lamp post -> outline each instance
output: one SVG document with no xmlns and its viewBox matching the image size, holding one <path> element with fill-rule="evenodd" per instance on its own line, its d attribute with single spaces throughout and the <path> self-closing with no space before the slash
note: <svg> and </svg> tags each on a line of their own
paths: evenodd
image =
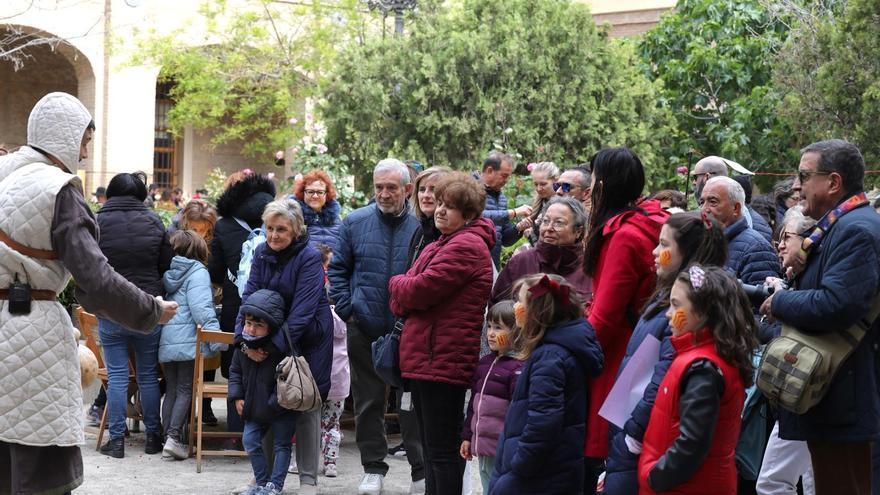
<svg viewBox="0 0 880 495">
<path fill-rule="evenodd" d="M 416 8 L 417 0 L 368 0 L 367 5 L 370 10 L 379 10 L 383 15 L 383 20 L 389 13 L 393 12 L 395 16 L 395 36 L 402 36 L 403 32 L 403 11 Z M 383 23 L 383 36 L 384 34 L 384 21 Z"/>
</svg>

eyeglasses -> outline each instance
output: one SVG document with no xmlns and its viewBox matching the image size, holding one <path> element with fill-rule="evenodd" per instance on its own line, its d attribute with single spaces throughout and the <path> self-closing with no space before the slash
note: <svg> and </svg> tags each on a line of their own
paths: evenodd
<svg viewBox="0 0 880 495">
<path fill-rule="evenodd" d="M 704 173 L 695 173 L 690 175 L 692 176 L 695 181 L 699 180 L 701 176 L 707 176 L 714 175 L 714 173 L 712 172 L 706 172 Z"/>
<path fill-rule="evenodd" d="M 798 170 L 797 177 L 798 177 L 798 181 L 802 184 L 809 180 L 813 175 L 829 175 L 833 172 L 822 171 Z"/>
<path fill-rule="evenodd" d="M 562 189 L 563 193 L 570 193 L 571 190 L 575 188 L 581 187 L 570 183 L 560 182 L 554 182 L 552 185 L 554 191 Z"/>
<path fill-rule="evenodd" d="M 310 190 L 308 189 L 304 191 L 305 194 L 311 196 L 316 196 L 321 197 L 326 195 L 326 191 L 320 190 Z"/>
<path fill-rule="evenodd" d="M 799 234 L 792 232 L 788 232 L 784 230 L 780 232 L 779 237 L 779 241 L 781 242 L 785 242 L 790 239 L 793 238 L 802 239 L 800 234 Z"/>
<path fill-rule="evenodd" d="M 563 230 L 568 227 L 569 223 L 558 219 L 552 221 L 551 222 L 549 218 L 543 217 L 540 223 L 540 227 L 551 228 L 556 231 Z"/>
</svg>

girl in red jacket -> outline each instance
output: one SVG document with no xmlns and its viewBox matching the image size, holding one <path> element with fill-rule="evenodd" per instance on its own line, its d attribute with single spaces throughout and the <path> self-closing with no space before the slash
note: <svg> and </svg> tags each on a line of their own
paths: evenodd
<svg viewBox="0 0 880 495">
<path fill-rule="evenodd" d="M 638 471 L 641 494 L 668 493 L 734 495 L 737 491 L 737 476 L 735 462 L 735 450 L 739 435 L 745 387 L 751 385 L 753 374 L 752 353 L 757 346 L 757 329 L 749 300 L 736 280 L 721 268 L 694 265 L 678 276 L 672 288 L 667 316 L 672 327 L 675 357 L 660 385 L 644 438 Z"/>
</svg>

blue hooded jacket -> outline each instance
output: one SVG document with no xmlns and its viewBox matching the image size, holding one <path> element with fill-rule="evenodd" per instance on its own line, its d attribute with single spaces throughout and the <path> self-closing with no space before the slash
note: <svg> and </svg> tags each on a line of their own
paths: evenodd
<svg viewBox="0 0 880 495">
<path fill-rule="evenodd" d="M 303 201 L 291 196 L 299 203 L 308 232 L 309 236 L 309 245 L 316 248 L 318 244 L 324 244 L 336 251 L 338 240 L 338 233 L 341 222 L 339 217 L 340 209 L 340 205 L 335 199 L 327 201 L 320 212 L 316 212 L 307 204 Z"/>
<path fill-rule="evenodd" d="M 771 313 L 777 319 L 806 333 L 817 334 L 842 331 L 866 316 L 873 297 L 880 292 L 880 217 L 870 205 L 863 205 L 840 217 L 831 227 L 819 245 L 813 245 L 802 274 L 795 280 L 797 289 L 777 292 L 773 295 Z M 878 337 L 880 321 L 875 321 L 856 349 L 839 368 L 824 398 L 814 407 L 800 416 L 781 410 L 779 436 L 784 439 L 829 442 L 867 442 L 880 440 L 880 389 Z"/>
<path fill-rule="evenodd" d="M 288 333 L 291 341 L 308 363 L 324 400 L 329 392 L 333 349 L 333 321 L 324 286 L 324 273 L 320 253 L 308 245 L 309 237 L 306 232 L 281 252 L 274 252 L 265 242 L 256 248 L 249 278 L 242 296 L 242 308 L 246 305 L 251 294 L 260 289 L 270 289 L 281 294 L 287 309 L 285 313 Z M 277 331 L 272 338 L 272 343 L 286 354 L 290 351 L 283 334 Z M 240 338 L 243 327 L 242 314 L 240 310 L 235 327 L 236 338 Z"/>
<path fill-rule="evenodd" d="M 764 283 L 767 277 L 780 277 L 780 265 L 776 253 L 770 243 L 756 231 L 749 227 L 745 218 L 741 218 L 736 222 L 725 228 L 725 234 L 728 241 L 728 258 L 725 268 L 746 284 L 755 285 L 760 285 Z"/>
<path fill-rule="evenodd" d="M 525 362 L 506 416 L 503 433 L 499 440 L 489 494 L 502 495 L 525 494 L 570 494 L 581 493 L 583 489 L 583 453 L 588 401 L 588 378 L 599 376 L 603 365 L 603 354 L 590 324 L 584 319 L 576 319 L 548 329 L 543 339 Z"/>
<path fill-rule="evenodd" d="M 389 282 L 392 277 L 407 272 L 409 248 L 414 232 L 421 227 L 407 203 L 403 211 L 398 215 L 383 214 L 374 203 L 354 211 L 344 219 L 339 229 L 339 241 L 329 268 L 330 296 L 335 303 L 335 310 L 339 317 L 345 321 L 354 318 L 359 330 L 374 340 L 393 329 L 394 318 L 389 308 Z"/>
<path fill-rule="evenodd" d="M 642 317 L 637 324 L 628 343 L 625 356 L 620 367 L 621 372 L 647 336 L 651 335 L 661 342 L 659 361 L 655 364 L 651 381 L 647 386 L 641 399 L 633 411 L 623 430 L 610 424 L 609 455 L 606 466 L 605 493 L 612 495 L 638 495 L 639 485 L 637 473 L 638 455 L 630 453 L 626 446 L 624 438 L 626 434 L 637 440 L 642 441 L 659 387 L 674 357 L 674 350 L 670 341 L 671 331 L 664 311 L 660 311 L 649 318 Z M 644 314 L 657 304 L 655 299 L 647 308 Z"/>
<path fill-rule="evenodd" d="M 169 270 L 164 274 L 163 283 L 167 295 L 166 299 L 177 302 L 179 306 L 174 317 L 162 327 L 159 348 L 159 362 L 187 361 L 195 359 L 196 325 L 200 325 L 205 330 L 221 330 L 216 316 L 210 279 L 207 269 L 200 261 L 179 256 L 174 256 Z M 227 346 L 220 344 L 211 344 L 210 348 L 202 349 L 209 355 Z"/>
</svg>

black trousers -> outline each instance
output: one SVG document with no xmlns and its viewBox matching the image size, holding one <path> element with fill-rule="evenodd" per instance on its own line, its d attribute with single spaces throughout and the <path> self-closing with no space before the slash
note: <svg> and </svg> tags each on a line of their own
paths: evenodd
<svg viewBox="0 0 880 495">
<path fill-rule="evenodd" d="M 464 417 L 464 401 L 467 387 L 436 382 L 417 380 L 409 380 L 413 402 L 420 426 L 425 467 L 426 495 L 456 495 L 462 493 L 462 481 L 466 462 L 459 454 L 461 433 Z"/>
</svg>

